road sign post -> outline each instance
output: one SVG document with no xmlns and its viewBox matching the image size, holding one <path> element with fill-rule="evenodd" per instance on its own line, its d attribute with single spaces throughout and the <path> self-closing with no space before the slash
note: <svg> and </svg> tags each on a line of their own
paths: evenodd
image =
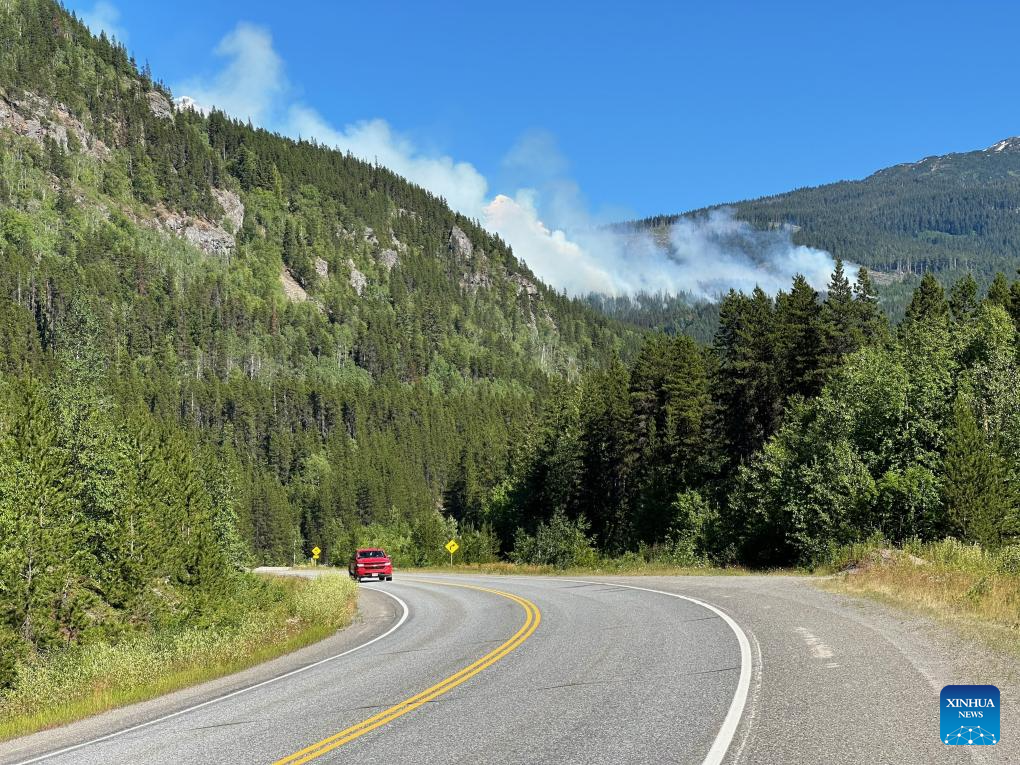
<svg viewBox="0 0 1020 765">
<path fill-rule="evenodd" d="M 453 564 L 453 556 L 455 552 L 459 549 L 459 544 L 453 539 L 452 539 L 446 543 L 445 548 L 450 554 L 450 559 L 451 567 Z"/>
<path fill-rule="evenodd" d="M 312 554 L 313 560 L 316 566 L 318 564 L 318 560 L 321 553 L 321 549 L 317 546 L 312 549 Z"/>
</svg>

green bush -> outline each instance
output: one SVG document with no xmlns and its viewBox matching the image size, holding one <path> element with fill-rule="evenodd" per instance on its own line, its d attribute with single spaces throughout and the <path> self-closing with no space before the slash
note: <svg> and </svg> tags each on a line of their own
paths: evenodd
<svg viewBox="0 0 1020 765">
<path fill-rule="evenodd" d="M 295 615 L 307 624 L 330 625 L 336 623 L 339 617 L 346 618 L 345 606 L 355 597 L 356 585 L 345 575 L 321 576 L 311 580 L 296 591 L 293 608 Z"/>
<path fill-rule="evenodd" d="M 14 630 L 7 626 L 0 624 L 0 692 L 9 687 L 15 682 L 18 664 L 27 653 L 28 645 Z"/>
<path fill-rule="evenodd" d="M 1014 544 L 1003 547 L 999 551 L 997 557 L 997 564 L 1000 572 L 1009 575 L 1020 576 L 1020 544 Z"/>
<path fill-rule="evenodd" d="M 704 498 L 696 491 L 685 491 L 678 494 L 672 505 L 673 519 L 664 544 L 657 547 L 653 559 L 657 562 L 684 567 L 707 565 L 708 559 L 709 539 L 712 527 L 718 521 L 718 514 Z"/>
<path fill-rule="evenodd" d="M 836 571 L 841 571 L 860 564 L 868 558 L 877 550 L 889 547 L 889 543 L 880 532 L 875 532 L 867 540 L 843 545 L 829 544 L 828 552 L 824 559 L 818 562 L 820 567 Z"/>
<path fill-rule="evenodd" d="M 598 556 L 588 535 L 589 523 L 581 517 L 572 522 L 561 511 L 557 511 L 548 522 L 540 524 L 534 535 L 529 535 L 522 529 L 517 530 L 514 540 L 514 549 L 511 555 L 512 560 L 517 563 L 544 565 L 551 565 L 557 568 L 584 567 L 594 567 L 598 562 Z"/>
<path fill-rule="evenodd" d="M 924 547 L 924 551 L 921 556 L 940 567 L 958 569 L 975 572 L 986 572 L 994 568 L 992 555 L 978 544 L 969 544 L 961 542 L 954 538 L 948 538 L 938 542 L 932 543 Z"/>
<path fill-rule="evenodd" d="M 0 730 L 17 718 L 96 699 L 96 712 L 112 704 L 133 701 L 245 667 L 245 657 L 254 657 L 276 645 L 283 647 L 298 631 L 313 628 L 337 629 L 349 623 L 357 587 L 345 576 L 325 576 L 314 579 L 261 578 L 248 574 L 238 577 L 235 600 L 222 600 L 219 618 L 202 625 L 132 634 L 119 641 L 99 641 L 33 654 L 18 649 L 16 635 L 7 628 L 0 629 L 0 673 L 7 669 L 7 687 L 0 686 Z"/>
</svg>

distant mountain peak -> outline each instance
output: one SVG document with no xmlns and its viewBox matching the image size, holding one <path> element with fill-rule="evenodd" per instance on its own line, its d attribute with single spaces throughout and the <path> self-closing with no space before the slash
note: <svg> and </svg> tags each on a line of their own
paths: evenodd
<svg viewBox="0 0 1020 765">
<path fill-rule="evenodd" d="M 1020 151 L 1020 136 L 1007 138 L 996 143 L 989 147 L 986 151 L 989 152 L 1016 151 Z"/>
</svg>

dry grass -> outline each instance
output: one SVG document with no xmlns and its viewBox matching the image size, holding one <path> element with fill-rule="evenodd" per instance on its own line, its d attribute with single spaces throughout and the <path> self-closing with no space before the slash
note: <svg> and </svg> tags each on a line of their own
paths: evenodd
<svg viewBox="0 0 1020 765">
<path fill-rule="evenodd" d="M 249 612 L 240 623 L 226 628 L 188 629 L 140 636 L 116 644 L 100 643 L 77 647 L 41 657 L 21 667 L 16 685 L 0 697 L 0 741 L 73 721 L 131 703 L 142 701 L 202 682 L 236 672 L 316 642 L 350 623 L 356 610 L 356 587 L 347 577 L 329 576 L 316 579 L 276 578 L 272 585 L 283 596 L 268 609 Z"/>
<path fill-rule="evenodd" d="M 997 554 L 948 540 L 940 543 L 910 546 L 908 550 L 892 554 L 874 550 L 849 566 L 847 570 L 819 583 L 829 590 L 870 597 L 938 619 L 995 646 L 1020 654 L 1020 576 L 1013 572 L 1014 563 L 1008 551 Z"/>
<path fill-rule="evenodd" d="M 494 575 L 578 576 L 627 575 L 632 576 L 735 576 L 768 573 L 799 574 L 804 572 L 789 570 L 769 572 L 755 571 L 739 567 L 721 567 L 703 566 L 685 567 L 642 561 L 634 561 L 626 559 L 605 560 L 591 567 L 579 567 L 559 568 L 549 565 L 519 564 L 507 562 L 478 563 L 446 565 L 412 569 L 399 569 L 397 576 L 402 571 L 415 574 L 448 573 Z"/>
</svg>

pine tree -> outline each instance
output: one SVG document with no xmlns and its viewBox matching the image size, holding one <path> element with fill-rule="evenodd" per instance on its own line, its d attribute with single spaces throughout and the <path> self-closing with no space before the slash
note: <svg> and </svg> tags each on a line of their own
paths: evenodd
<svg viewBox="0 0 1020 765">
<path fill-rule="evenodd" d="M 865 342 L 871 343 L 885 336 L 887 329 L 886 320 L 879 307 L 878 301 L 868 269 L 862 266 L 858 271 L 854 289 L 854 304 L 857 315 L 856 323 L 863 335 Z"/>
<path fill-rule="evenodd" d="M 715 343 L 715 348 L 719 361 L 713 388 L 719 411 L 719 424 L 727 458 L 732 463 L 738 464 L 752 455 L 777 430 L 782 403 L 777 353 L 774 343 L 775 333 L 775 307 L 771 298 L 759 287 L 749 296 L 732 291 L 724 298 L 720 307 L 720 324 Z"/>
<path fill-rule="evenodd" d="M 1004 308 L 1009 312 L 1011 305 L 1011 299 L 1010 286 L 1005 276 L 1002 272 L 996 272 L 987 294 L 987 299 L 991 302 Z"/>
<path fill-rule="evenodd" d="M 978 305 L 977 295 L 978 291 L 978 284 L 972 275 L 968 273 L 954 284 L 950 292 L 949 304 L 953 320 L 959 323 L 964 323 L 973 317 Z"/>
<path fill-rule="evenodd" d="M 945 479 L 943 493 L 951 521 L 963 539 L 991 547 L 998 545 L 1001 541 L 1004 521 L 1016 507 L 1015 499 L 1007 484 L 1007 475 L 1002 459 L 988 443 L 977 422 L 970 404 L 962 397 L 957 397 L 953 412 L 953 429 L 949 434 L 944 463 Z"/>
<path fill-rule="evenodd" d="M 853 293 L 849 280 L 845 275 L 843 261 L 837 258 L 835 266 L 823 305 L 822 318 L 825 342 L 825 367 L 830 369 L 841 363 L 842 359 L 858 348 L 863 342 L 863 333 L 859 320 L 859 314 L 853 300 Z"/>
<path fill-rule="evenodd" d="M 943 287 L 931 273 L 925 273 L 919 286 L 914 292 L 911 301 L 906 310 L 906 321 L 911 322 L 932 322 L 943 321 L 949 316 L 949 306 Z"/>
<path fill-rule="evenodd" d="M 776 343 L 780 366 L 782 373 L 780 378 L 785 396 L 798 395 L 809 397 L 817 394 L 824 380 L 822 308 L 818 301 L 818 295 L 803 276 L 798 274 L 794 279 L 790 293 L 779 293 L 776 303 Z"/>
<path fill-rule="evenodd" d="M 75 639 L 85 625 L 85 612 L 90 603 L 86 586 L 94 565 L 75 498 L 77 488 L 67 470 L 67 454 L 57 441 L 57 427 L 43 393 L 33 382 L 22 386 L 12 407 L 13 425 L 9 433 L 0 435 L 4 442 L 0 448 L 0 521 L 5 541 L 0 550 L 0 584 L 5 592 L 0 604 L 0 623 L 7 623 L 28 645 L 43 648 Z M 7 540 L 17 540 L 12 547 Z"/>
</svg>

